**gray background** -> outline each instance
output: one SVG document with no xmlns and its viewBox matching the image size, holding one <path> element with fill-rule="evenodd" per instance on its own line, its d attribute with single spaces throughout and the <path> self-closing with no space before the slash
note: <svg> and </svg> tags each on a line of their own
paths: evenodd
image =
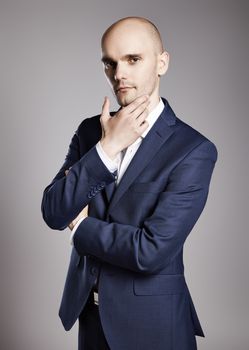
<svg viewBox="0 0 249 350">
<path fill-rule="evenodd" d="M 206 337 L 198 338 L 199 350 L 245 350 L 249 348 L 249 328 L 248 297 L 249 289 L 248 266 L 248 125 L 248 10 L 247 1 L 156 0 L 150 1 L 127 0 L 83 1 L 70 0 L 66 1 L 44 0 L 22 1 L 2 0 L 0 6 L 0 44 L 1 158 L 1 252 L 0 256 L 1 276 L 1 329 L 0 349 L 24 350 L 55 349 L 76 349 L 77 339 L 77 323 L 69 334 L 64 331 L 57 315 L 61 295 L 70 254 L 69 231 L 53 231 L 46 226 L 41 217 L 40 206 L 43 189 L 52 179 L 62 164 L 71 138 L 82 119 L 100 112 L 104 95 L 112 95 L 105 80 L 100 62 L 99 40 L 106 27 L 119 18 L 129 15 L 146 16 L 157 24 L 163 36 L 165 45 L 171 56 L 170 69 L 162 81 L 161 95 L 166 97 L 178 116 L 202 132 L 215 143 L 219 151 L 219 159 L 214 172 L 206 208 L 185 245 L 185 258 L 186 276 Z M 113 98 L 111 107 L 116 108 Z"/>
</svg>

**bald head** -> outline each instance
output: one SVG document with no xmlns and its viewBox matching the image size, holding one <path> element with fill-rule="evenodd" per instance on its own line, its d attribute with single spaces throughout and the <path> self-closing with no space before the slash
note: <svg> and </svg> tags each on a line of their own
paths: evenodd
<svg viewBox="0 0 249 350">
<path fill-rule="evenodd" d="M 169 57 L 167 52 L 163 48 L 161 37 L 159 32 L 155 25 L 145 18 L 137 17 L 126 17 L 112 24 L 105 32 L 102 37 L 101 43 L 102 49 L 102 59 L 105 74 L 114 92 L 118 102 L 122 106 L 126 106 L 140 96 L 145 95 L 150 96 L 150 104 L 151 108 L 157 105 L 159 100 L 159 91 L 160 77 L 165 74 L 168 68 Z"/>
<path fill-rule="evenodd" d="M 146 34 L 151 41 L 155 50 L 156 53 L 158 54 L 163 52 L 163 45 L 162 41 L 161 36 L 157 28 L 152 22 L 145 18 L 141 17 L 127 17 L 119 20 L 112 24 L 104 33 L 101 40 L 101 45 L 103 49 L 103 47 L 105 40 L 108 36 L 116 30 L 126 30 L 127 28 L 131 29 L 135 32 L 142 29 Z"/>
</svg>

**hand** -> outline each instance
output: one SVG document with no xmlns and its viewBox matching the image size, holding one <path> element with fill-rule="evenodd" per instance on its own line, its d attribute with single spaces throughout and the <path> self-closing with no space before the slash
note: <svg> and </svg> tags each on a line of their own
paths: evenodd
<svg viewBox="0 0 249 350">
<path fill-rule="evenodd" d="M 81 218 L 84 217 L 84 218 L 88 216 L 88 204 L 87 206 L 82 209 L 82 210 L 78 215 L 68 226 L 70 229 L 72 231 L 74 227 Z"/>
<path fill-rule="evenodd" d="M 87 217 L 88 215 L 88 204 L 87 206 L 82 209 L 82 210 L 78 215 L 68 226 L 70 229 L 71 230 L 73 230 L 74 227 L 77 223 L 82 217 Z M 67 170 L 65 170 L 65 175 L 67 176 L 68 173 L 71 167 Z"/>
<path fill-rule="evenodd" d="M 111 159 L 115 159 L 119 152 L 126 148 L 134 142 L 137 138 L 141 136 L 144 131 L 148 128 L 149 124 L 145 119 L 147 118 L 148 114 L 147 106 L 149 105 L 149 97 L 146 95 L 137 98 L 131 103 L 120 110 L 114 115 L 116 116 L 111 117 L 109 112 L 110 104 L 108 97 L 106 97 L 102 108 L 102 113 L 100 119 L 101 124 L 102 128 L 102 137 L 100 141 L 102 146 L 104 150 Z"/>
</svg>

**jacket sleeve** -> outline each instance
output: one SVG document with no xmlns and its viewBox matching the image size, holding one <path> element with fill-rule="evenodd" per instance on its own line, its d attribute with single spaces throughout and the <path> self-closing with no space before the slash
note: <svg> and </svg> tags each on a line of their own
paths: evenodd
<svg viewBox="0 0 249 350">
<path fill-rule="evenodd" d="M 41 206 L 43 218 L 49 227 L 53 229 L 62 230 L 66 228 L 69 224 L 90 201 L 92 198 L 108 184 L 115 181 L 113 174 L 109 171 L 101 160 L 96 150 L 95 146 L 88 150 L 83 151 L 84 155 L 80 158 L 80 149 L 79 144 L 78 129 L 72 138 L 64 163 L 59 171 L 50 184 L 44 189 Z M 65 174 L 65 170 L 70 168 L 71 167 L 66 177 Z"/>
<path fill-rule="evenodd" d="M 174 169 L 170 175 L 167 187 L 164 192 L 160 193 L 157 204 L 153 213 L 150 217 L 145 218 L 144 222 L 142 227 L 135 227 L 131 225 L 122 224 L 113 222 L 109 223 L 92 217 L 88 217 L 82 221 L 76 231 L 74 238 L 74 245 L 79 255 L 91 255 L 96 257 L 111 264 L 145 274 L 156 273 L 164 268 L 174 257 L 182 247 L 187 237 L 200 215 L 205 205 L 207 199 L 211 177 L 215 163 L 217 159 L 217 150 L 212 142 L 205 140 L 190 152 Z"/>
</svg>

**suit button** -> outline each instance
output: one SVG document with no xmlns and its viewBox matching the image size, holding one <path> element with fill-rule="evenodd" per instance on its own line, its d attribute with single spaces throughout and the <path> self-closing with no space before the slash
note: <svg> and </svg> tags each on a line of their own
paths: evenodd
<svg viewBox="0 0 249 350">
<path fill-rule="evenodd" d="M 97 275 L 98 270 L 97 269 L 96 267 L 92 267 L 91 270 L 91 274 L 93 275 Z"/>
</svg>

